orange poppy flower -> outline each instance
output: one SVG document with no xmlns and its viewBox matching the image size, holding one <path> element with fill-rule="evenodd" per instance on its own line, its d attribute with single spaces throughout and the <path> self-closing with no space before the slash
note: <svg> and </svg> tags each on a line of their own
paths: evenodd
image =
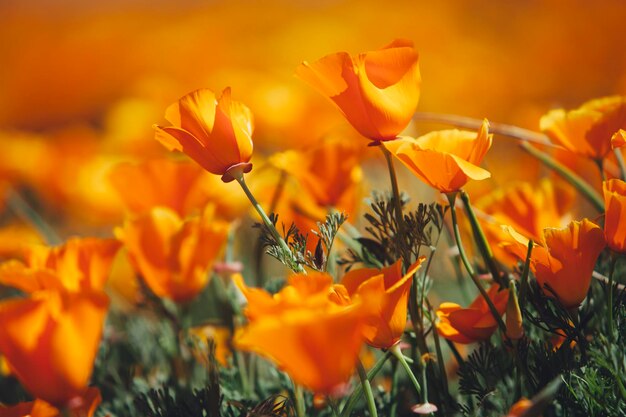
<svg viewBox="0 0 626 417">
<path fill-rule="evenodd" d="M 618 179 L 613 179 L 603 182 L 603 187 L 606 213 L 605 214 L 604 231 L 606 242 L 610 249 L 619 253 L 626 253 L 626 182 Z"/>
<path fill-rule="evenodd" d="M 157 139 L 169 149 L 184 152 L 206 170 L 214 174 L 221 175 L 224 181 L 231 181 L 234 177 L 226 175 L 228 171 L 237 170 L 243 173 L 251 171 L 252 166 L 249 162 L 252 154 L 253 144 L 251 137 L 253 130 L 252 114 L 246 106 L 231 99 L 231 88 L 226 88 L 218 99 L 210 89 L 199 89 L 186 95 L 166 109 L 165 118 L 173 125 L 164 127 L 155 125 Z"/>
<path fill-rule="evenodd" d="M 511 225 L 521 234 L 527 238 L 540 241 L 545 227 L 562 227 L 568 224 L 571 220 L 570 210 L 574 202 L 575 194 L 571 186 L 544 178 L 537 186 L 526 182 L 518 182 L 495 190 L 491 193 L 479 199 L 473 204 L 488 241 L 492 243 L 492 248 L 497 259 L 510 265 L 515 265 L 518 258 L 502 248 L 499 244 L 510 240 L 512 236 L 502 229 L 502 225 Z"/>
<path fill-rule="evenodd" d="M 512 405 L 506 417 L 521 417 L 530 407 L 534 405 L 532 401 L 526 398 L 522 398 L 518 401 Z"/>
<path fill-rule="evenodd" d="M 143 215 L 127 220 L 122 228 L 116 229 L 116 235 L 124 242 L 132 262 L 150 289 L 159 297 L 167 297 L 177 302 L 183 302 L 191 300 L 204 288 L 209 279 L 212 265 L 225 243 L 229 227 L 228 223 L 214 219 L 213 206 L 208 206 L 201 216 L 183 220 L 171 209 L 158 207 Z"/>
<path fill-rule="evenodd" d="M 422 256 L 407 270 L 406 274 L 402 275 L 402 259 L 390 266 L 383 269 L 367 268 L 352 270 L 345 274 L 341 281 L 341 285 L 346 289 L 348 297 L 352 298 L 356 295 L 362 295 L 365 291 L 383 294 L 377 305 L 370 305 L 372 313 L 368 318 L 367 324 L 364 329 L 364 333 L 367 343 L 374 347 L 386 349 L 396 344 L 400 339 L 406 327 L 408 299 L 413 276 L 426 258 Z"/>
<path fill-rule="evenodd" d="M 611 140 L 613 135 L 621 129 L 626 129 L 626 97 L 618 96 L 590 100 L 577 109 L 569 111 L 561 109 L 552 110 L 540 119 L 540 129 L 546 133 L 554 142 L 571 152 L 597 160 L 602 159 L 611 151 Z"/>
<path fill-rule="evenodd" d="M 308 275 L 293 275 L 289 277 L 288 284 L 279 292 L 273 296 L 261 289 L 248 288 L 240 277 L 235 277 L 235 282 L 245 295 L 248 301 L 245 313 L 249 321 L 248 325 L 238 330 L 235 339 L 235 344 L 239 349 L 255 352 L 271 359 L 291 376 L 295 383 L 302 385 L 314 391 L 329 394 L 339 391 L 352 375 L 363 341 L 363 329 L 366 316 L 363 304 L 339 305 L 329 299 L 333 277 L 323 273 L 312 273 Z"/>
<path fill-rule="evenodd" d="M 431 132 L 416 139 L 407 137 L 384 143 L 385 147 L 421 180 L 443 193 L 448 193 L 460 190 L 470 179 L 481 180 L 491 177 L 490 172 L 478 166 L 491 146 L 492 142 L 492 135 L 488 133 L 488 123 L 485 119 L 477 134 L 469 131 L 449 130 Z"/>
<path fill-rule="evenodd" d="M 65 410 L 68 414 L 65 414 L 60 410 L 54 406 L 40 399 L 30 402 L 24 402 L 8 407 L 4 407 L 0 406 L 0 417 L 60 417 L 64 416 L 71 417 L 90 417 L 94 415 L 95 411 L 102 400 L 100 392 L 97 388 L 88 388 L 83 394 L 72 399 Z"/>
<path fill-rule="evenodd" d="M 614 149 L 620 148 L 626 146 L 626 130 L 622 129 L 621 129 L 613 135 L 611 139 L 611 147 Z"/>
<path fill-rule="evenodd" d="M 61 289 L 74 292 L 86 290 L 102 290 L 108 278 L 113 260 L 121 245 L 119 241 L 112 239 L 84 238 L 70 238 L 67 242 L 59 246 L 32 245 L 25 250 L 25 263 L 13 260 L 0 265 L 0 284 L 14 287 L 29 293 L 39 290 L 48 289 Z"/>
<path fill-rule="evenodd" d="M 585 218 L 582 222 L 574 221 L 564 228 L 544 228 L 543 239 L 533 249 L 531 260 L 531 268 L 541 288 L 549 295 L 556 295 L 565 308 L 576 308 L 585 298 L 590 285 L 593 269 L 600 253 L 606 246 L 601 228 Z M 528 240 L 522 236 L 510 227 L 506 227 L 513 238 L 509 243 L 503 245 L 521 260 L 526 258 Z"/>
<path fill-rule="evenodd" d="M 62 290 L 39 290 L 26 299 L 10 299 L 0 303 L 0 352 L 6 357 L 11 369 L 23 385 L 34 397 L 42 399 L 54 405 L 61 406 L 82 393 L 86 387 L 89 380 L 96 355 L 108 306 L 108 298 L 103 292 L 88 290 L 77 292 L 69 292 Z"/>
<path fill-rule="evenodd" d="M 364 136 L 376 141 L 394 140 L 408 125 L 416 109 L 419 99 L 421 78 L 418 63 L 418 54 L 415 50 L 411 41 L 398 39 L 379 50 L 363 53 L 353 57 L 344 52 L 328 55 L 313 63 L 304 62 L 296 69 L 296 75 L 333 101 L 356 130 Z"/>
<path fill-rule="evenodd" d="M 478 295 L 468 308 L 462 308 L 459 304 L 448 302 L 442 303 L 436 312 L 438 318 L 437 329 L 438 333 L 443 337 L 457 343 L 466 344 L 489 339 L 496 329 L 498 325 L 491 312 L 487 304 L 481 295 Z M 495 284 L 488 289 L 487 293 L 500 315 L 504 314 L 508 301 L 509 293 L 507 289 L 500 291 L 499 285 Z"/>
<path fill-rule="evenodd" d="M 192 214 L 199 212 L 209 203 L 214 204 L 217 216 L 227 220 L 234 220 L 242 216 L 249 208 L 249 202 L 236 184 L 225 184 L 213 175 L 209 174 L 192 161 L 176 161 L 165 159 L 153 159 L 136 164 L 126 163 L 120 163 L 111 171 L 109 178 L 113 186 L 122 200 L 126 209 L 134 214 L 142 214 L 157 206 L 169 207 L 181 216 Z"/>
</svg>

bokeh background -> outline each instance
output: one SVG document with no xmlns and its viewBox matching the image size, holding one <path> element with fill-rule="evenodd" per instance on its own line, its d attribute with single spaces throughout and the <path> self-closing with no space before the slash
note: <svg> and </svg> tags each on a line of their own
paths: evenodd
<svg viewBox="0 0 626 417">
<path fill-rule="evenodd" d="M 332 130 L 340 130 L 347 140 L 360 140 L 332 104 L 293 76 L 295 67 L 303 60 L 312 60 L 341 49 L 353 53 L 379 48 L 398 36 L 413 40 L 419 52 L 423 81 L 419 111 L 451 113 L 509 123 L 536 130 L 540 116 L 555 107 L 573 108 L 594 97 L 626 93 L 626 45 L 624 41 L 625 1 L 504 1 L 496 2 L 442 1 L 321 1 L 97 0 L 1 0 L 0 9 L 0 173 L 5 189 L 19 187 L 34 195 L 52 219 L 63 218 L 68 235 L 88 223 L 111 225 L 121 218 L 120 204 L 107 179 L 107 171 L 118 162 L 166 155 L 164 149 L 153 139 L 152 124 L 161 122 L 165 107 L 189 91 L 204 86 L 217 91 L 231 85 L 234 97 L 250 106 L 256 118 L 255 152 L 258 157 L 279 150 L 305 147 Z M 521 153 L 510 139 L 498 138 L 486 162 L 500 183 L 513 179 L 536 178 L 539 167 L 523 162 Z M 416 134 L 431 127 L 418 125 L 411 127 Z"/>
</svg>

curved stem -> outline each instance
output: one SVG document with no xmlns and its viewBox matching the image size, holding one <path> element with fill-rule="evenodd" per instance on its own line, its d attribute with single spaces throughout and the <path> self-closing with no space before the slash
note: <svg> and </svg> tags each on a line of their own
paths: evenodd
<svg viewBox="0 0 626 417">
<path fill-rule="evenodd" d="M 240 185 L 253 206 L 261 218 L 263 222 L 283 251 L 292 255 L 295 272 L 303 273 L 305 272 L 304 268 L 293 259 L 293 255 L 290 248 L 278 232 L 272 222 L 269 218 L 248 187 L 244 179 L 243 175 L 235 179 Z"/>
<path fill-rule="evenodd" d="M 364 367 L 362 363 L 359 358 L 357 365 L 357 369 L 358 373 L 366 400 L 368 409 L 371 417 L 377 417 L 377 411 L 372 389 L 371 385 Z"/>
<path fill-rule="evenodd" d="M 416 390 L 418 395 L 420 394 L 422 390 L 419 383 L 416 378 L 411 369 L 409 365 L 401 351 L 399 343 L 394 344 L 389 350 L 398 360 L 400 364 L 404 369 L 414 386 Z"/>
<path fill-rule="evenodd" d="M 624 159 L 623 155 L 620 149 L 616 148 L 615 150 L 614 148 L 614 154 L 616 158 L 618 165 L 619 166 L 622 180 L 626 181 L 626 163 Z"/>
<path fill-rule="evenodd" d="M 547 166 L 556 172 L 573 186 L 600 212 L 604 212 L 604 203 L 602 198 L 585 180 L 547 154 L 539 150 L 527 143 L 521 143 L 520 147 L 531 155 L 538 159 Z"/>
<path fill-rule="evenodd" d="M 506 288 L 509 283 L 502 279 L 501 275 L 496 264 L 494 256 L 486 237 L 470 203 L 469 196 L 465 191 L 461 191 L 461 198 L 464 204 L 464 208 L 468 216 L 472 229 L 475 238 L 482 256 L 493 278 L 502 288 Z"/>
<path fill-rule="evenodd" d="M 352 410 L 361 396 L 363 392 L 363 385 L 358 385 L 354 390 L 343 407 L 341 413 L 341 417 L 346 417 L 350 416 Z M 386 352 L 385 355 L 380 358 L 369 371 L 367 374 L 367 379 L 372 380 L 382 368 L 384 364 L 391 356 L 391 352 Z"/>
<path fill-rule="evenodd" d="M 506 335 L 506 327 L 501 317 L 492 301 L 476 275 L 474 270 L 469 261 L 465 252 L 462 242 L 459 229 L 456 212 L 455 203 L 457 192 L 446 194 L 449 201 L 454 233 L 460 257 L 464 265 L 472 280 L 487 304 L 501 331 Z"/>
</svg>

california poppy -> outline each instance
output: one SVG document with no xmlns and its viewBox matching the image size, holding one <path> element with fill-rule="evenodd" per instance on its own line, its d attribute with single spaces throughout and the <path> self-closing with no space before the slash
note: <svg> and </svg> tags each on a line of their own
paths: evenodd
<svg viewBox="0 0 626 417">
<path fill-rule="evenodd" d="M 238 186 L 234 184 L 226 184 L 213 175 L 208 173 L 192 161 L 177 161 L 166 159 L 154 159 L 136 163 L 120 163 L 111 170 L 109 178 L 127 210 L 134 214 L 143 214 L 156 206 L 169 207 L 181 216 L 199 213 L 209 203 L 214 204 L 217 216 L 226 220 L 233 220 L 240 217 L 249 210 L 249 202 L 243 193 L 238 190 Z"/>
<path fill-rule="evenodd" d="M 492 142 L 492 135 L 488 133 L 488 123 L 485 119 L 477 133 L 467 131 L 453 130 L 434 131 L 416 139 L 405 137 L 384 143 L 385 147 L 408 168 L 415 175 L 421 180 L 443 193 L 448 193 L 460 190 L 470 179 L 481 180 L 491 177 L 490 172 L 478 166 L 491 146 Z"/>
<path fill-rule="evenodd" d="M 248 288 L 240 277 L 236 278 L 235 282 L 247 298 L 248 304 L 245 310 L 249 323 L 238 331 L 235 337 L 235 344 L 239 349 L 256 352 L 271 359 L 291 376 L 295 383 L 300 384 L 314 391 L 328 394 L 339 391 L 353 373 L 359 353 L 364 341 L 363 332 L 365 321 L 365 312 L 363 303 L 340 305 L 330 300 L 332 277 L 324 273 L 312 273 L 308 275 L 292 275 L 283 289 L 273 296 L 261 289 Z"/>
<path fill-rule="evenodd" d="M 252 166 L 249 162 L 252 154 L 253 146 L 252 138 L 253 126 L 252 114 L 246 106 L 236 101 L 232 100 L 230 88 L 226 88 L 218 99 L 210 89 L 202 89 L 196 90 L 186 95 L 166 109 L 165 118 L 173 125 L 164 127 L 155 125 L 157 139 L 169 149 L 184 152 L 206 170 L 214 174 L 221 175 L 224 181 L 230 181 L 234 179 L 231 175 L 225 175 L 230 171 L 236 170 L 245 173 L 251 170 Z"/>
<path fill-rule="evenodd" d="M 465 344 L 488 339 L 494 332 L 498 325 L 489 308 L 486 302 L 481 295 L 478 295 L 468 308 L 463 308 L 459 305 L 455 303 L 447 302 L 442 303 L 436 312 L 438 319 L 437 330 L 441 336 L 454 342 Z M 504 313 L 506 308 L 509 295 L 508 290 L 500 290 L 499 284 L 494 284 L 489 289 L 487 293 L 500 315 Z"/>
<path fill-rule="evenodd" d="M 101 291 L 84 290 L 80 292 L 70 292 L 61 290 L 39 290 L 32 294 L 30 298 L 18 298 L 6 300 L 0 303 L 0 350 L 9 363 L 11 369 L 26 389 L 34 396 L 57 406 L 63 406 L 70 400 L 84 391 L 89 380 L 101 337 L 104 320 L 108 307 L 108 297 Z"/>
<path fill-rule="evenodd" d="M 546 228 L 543 233 L 543 239 L 533 248 L 530 266 L 536 277 L 537 281 L 547 295 L 555 295 L 566 308 L 575 308 L 583 301 L 587 294 L 590 284 L 594 266 L 599 255 L 606 245 L 601 228 L 585 218 L 583 221 L 573 221 L 565 228 Z M 511 227 L 506 227 L 513 238 L 510 242 L 502 245 L 521 260 L 525 260 L 528 241 Z"/>
<path fill-rule="evenodd" d="M 604 158 L 611 149 L 611 140 L 613 135 L 621 129 L 626 129 L 626 97 L 616 96 L 590 100 L 577 109 L 566 111 L 562 109 L 552 110 L 540 119 L 540 128 L 551 138 L 553 142 L 574 153 L 598 160 Z"/>
<path fill-rule="evenodd" d="M 0 406 L 0 417 L 60 417 L 64 416 L 71 417 L 89 417 L 93 416 L 102 399 L 100 392 L 97 388 L 92 387 L 87 389 L 83 394 L 73 398 L 70 403 L 63 411 L 43 400 L 39 399 L 29 402 L 23 402 L 12 406 L 6 407 Z"/>
<path fill-rule="evenodd" d="M 368 316 L 368 320 L 364 332 L 367 343 L 378 348 L 389 348 L 399 341 L 406 326 L 408 298 L 414 273 L 418 270 L 425 258 L 421 257 L 412 265 L 408 269 L 406 273 L 402 275 L 402 259 L 392 265 L 382 269 L 366 268 L 352 270 L 345 274 L 341 281 L 341 285 L 344 286 L 350 298 L 365 291 L 369 291 L 382 294 L 378 304 L 370 306 L 372 310 L 372 314 Z"/>
<path fill-rule="evenodd" d="M 333 101 L 356 130 L 364 136 L 375 141 L 383 141 L 395 139 L 408 125 L 415 111 L 419 99 L 421 78 L 418 63 L 418 54 L 415 50 L 412 41 L 397 39 L 380 50 L 362 53 L 356 56 L 350 56 L 346 51 L 328 55 L 313 63 L 304 62 L 296 69 L 296 75 Z"/>
<path fill-rule="evenodd" d="M 145 214 L 134 218 L 127 219 L 122 228 L 116 229 L 116 234 L 124 243 L 135 267 L 150 289 L 159 297 L 167 297 L 178 302 L 188 301 L 195 297 L 206 285 L 210 277 L 209 273 L 226 240 L 229 227 L 228 223 L 214 219 L 214 209 L 209 205 L 200 217 L 195 217 L 183 220 L 173 210 L 163 207 L 157 207 Z"/>
<path fill-rule="evenodd" d="M 603 183 L 603 187 L 606 213 L 605 211 L 604 231 L 606 242 L 610 249 L 618 253 L 626 253 L 626 182 L 618 179 L 611 179 Z"/>
</svg>

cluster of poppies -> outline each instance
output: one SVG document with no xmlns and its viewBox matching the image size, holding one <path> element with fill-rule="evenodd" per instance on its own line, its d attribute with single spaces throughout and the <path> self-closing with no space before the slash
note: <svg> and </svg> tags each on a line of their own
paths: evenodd
<svg viewBox="0 0 626 417">
<path fill-rule="evenodd" d="M 99 401 L 98 389 L 88 387 L 109 303 L 104 287 L 119 248 L 134 285 L 111 276 L 130 300 L 140 291 L 137 276 L 155 296 L 186 304 L 204 290 L 214 272 L 227 276 L 246 299 L 245 323 L 237 329 L 232 342 L 235 349 L 262 355 L 288 374 L 296 385 L 333 397 L 349 396 L 351 376 L 359 374 L 367 399 L 373 395 L 359 357 L 365 345 L 393 353 L 424 400 L 415 407 L 416 412 L 433 412 L 437 405 L 429 404 L 401 349 L 411 303 L 421 302 L 417 309 L 434 313 L 429 319 L 440 337 L 461 345 L 486 340 L 495 335 L 509 341 L 525 337 L 517 294 L 520 285 L 518 263 L 527 263 L 541 290 L 573 315 L 587 295 L 598 257 L 605 249 L 615 260 L 626 252 L 626 174 L 619 148 L 626 145 L 626 97 L 596 99 L 572 111 L 554 110 L 541 119 L 540 127 L 561 151 L 583 155 L 598 163 L 603 177 L 603 200 L 594 188 L 556 161 L 557 171 L 566 173 L 576 188 L 556 178 L 542 180 L 539 187 L 520 182 L 480 195 L 472 205 L 465 189 L 468 182 L 489 179 L 492 173 L 480 165 L 494 141 L 488 120 L 475 121 L 475 131 L 455 130 L 434 131 L 418 137 L 403 136 L 418 106 L 421 80 L 417 53 L 410 41 L 396 40 L 384 48 L 354 56 L 341 52 L 297 67 L 296 75 L 333 101 L 351 125 L 386 157 L 390 171 L 396 211 L 398 252 L 393 264 L 354 268 L 337 278 L 326 271 L 310 271 L 296 257 L 285 263 L 292 268 L 283 287 L 274 294 L 246 283 L 236 254 L 221 255 L 233 230 L 249 210 L 248 199 L 280 250 L 293 257 L 291 247 L 262 207 L 266 206 L 298 224 L 301 230 L 309 230 L 335 210 L 355 213 L 363 175 L 359 166 L 365 146 L 329 138 L 305 150 L 286 151 L 262 161 L 278 175 L 256 180 L 253 165 L 253 117 L 247 106 L 232 99 L 230 87 L 218 95 L 208 89 L 199 89 L 184 96 L 164 111 L 168 125 L 155 125 L 156 138 L 170 150 L 182 152 L 198 164 L 163 159 L 115 166 L 108 177 L 125 205 L 127 218 L 114 232 L 116 239 L 73 239 L 59 247 L 39 246 L 30 248 L 22 261 L 9 261 L 0 266 L 0 284 L 19 290 L 24 295 L 0 301 L 0 352 L 9 369 L 37 401 L 17 406 L 11 415 L 38 415 L 38 408 L 65 410 L 82 415 L 90 414 Z M 398 160 L 416 178 L 447 197 L 454 239 L 467 272 L 479 293 L 468 308 L 449 301 L 432 310 L 427 297 L 417 297 L 415 281 L 429 273 L 424 258 L 402 248 L 407 227 L 393 164 Z M 569 208 L 581 186 L 600 213 L 595 219 L 572 220 Z M 272 187 L 276 179 L 290 199 L 278 199 Z M 523 399 L 509 415 L 521 414 L 533 402 Z M 457 210 L 461 205 L 471 228 L 460 227 Z M 468 255 L 461 239 L 475 239 L 477 249 Z M 424 330 L 424 323 L 410 319 L 414 331 Z M 295 181 L 296 186 L 284 185 L 285 176 Z M 368 401 L 370 415 L 376 414 L 372 401 Z"/>
</svg>

